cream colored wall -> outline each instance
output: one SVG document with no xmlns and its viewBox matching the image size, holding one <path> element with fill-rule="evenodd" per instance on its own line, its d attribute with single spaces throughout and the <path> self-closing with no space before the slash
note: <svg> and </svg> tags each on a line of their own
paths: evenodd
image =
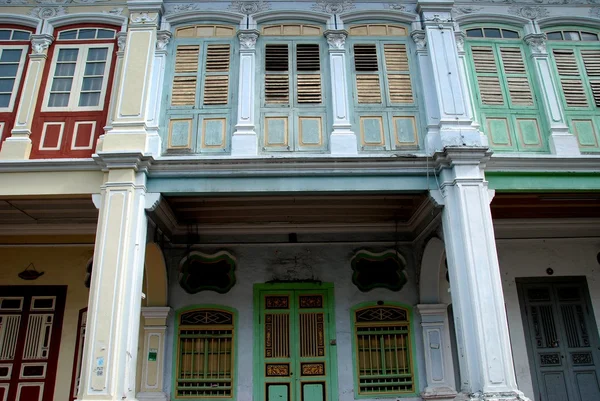
<svg viewBox="0 0 600 401">
<path fill-rule="evenodd" d="M 46 245 L 17 247 L 3 245 L 0 241 L 0 285 L 67 285 L 67 296 L 63 322 L 55 390 L 54 395 L 54 400 L 67 401 L 69 397 L 76 340 L 77 336 L 77 327 L 80 309 L 86 307 L 88 302 L 88 290 L 84 284 L 87 264 L 93 254 L 93 246 L 78 246 L 66 245 L 52 246 Z M 26 267 L 33 262 L 38 271 L 43 271 L 44 275 L 33 281 L 24 281 L 17 276 Z M 13 243 L 19 241 L 14 239 Z"/>
</svg>

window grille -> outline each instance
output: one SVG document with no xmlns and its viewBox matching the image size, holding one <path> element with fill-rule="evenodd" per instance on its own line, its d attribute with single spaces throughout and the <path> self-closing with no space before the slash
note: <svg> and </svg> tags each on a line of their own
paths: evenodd
<svg viewBox="0 0 600 401">
<path fill-rule="evenodd" d="M 178 359 L 176 386 L 175 394 L 177 398 L 233 398 L 234 356 L 234 334 L 233 315 L 227 311 L 208 309 L 202 309 L 184 313 L 180 316 L 178 340 Z"/>
<path fill-rule="evenodd" d="M 354 315 L 356 351 L 356 364 L 359 394 L 374 395 L 411 393 L 415 392 L 411 344 L 410 339 L 410 324 L 407 310 L 403 308 L 390 306 L 381 306 L 358 309 Z"/>
</svg>

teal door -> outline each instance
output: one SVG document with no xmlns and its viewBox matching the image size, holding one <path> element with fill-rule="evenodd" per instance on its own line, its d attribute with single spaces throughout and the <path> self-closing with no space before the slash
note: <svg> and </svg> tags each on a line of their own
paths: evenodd
<svg viewBox="0 0 600 401">
<path fill-rule="evenodd" d="M 329 300 L 329 291 L 320 286 L 319 289 L 286 290 L 282 291 L 272 290 L 259 290 L 256 295 L 258 296 L 259 344 L 258 371 L 254 373 L 259 377 L 256 386 L 260 386 L 260 399 L 267 401 L 332 401 L 332 376 L 334 372 L 332 365 L 332 331 L 330 327 L 331 314 Z"/>
<path fill-rule="evenodd" d="M 584 280 L 577 281 L 540 281 L 520 285 L 521 299 L 525 311 L 530 352 L 530 361 L 534 382 L 537 382 L 537 401 L 583 401 L 600 400 L 600 356 L 597 329 L 588 300 L 587 287 Z"/>
</svg>

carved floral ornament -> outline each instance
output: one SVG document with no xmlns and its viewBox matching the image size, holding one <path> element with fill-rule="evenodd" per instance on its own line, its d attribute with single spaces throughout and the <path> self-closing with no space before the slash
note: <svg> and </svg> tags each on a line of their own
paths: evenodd
<svg viewBox="0 0 600 401">
<path fill-rule="evenodd" d="M 251 0 L 247 1 L 241 0 L 243 1 L 232 1 L 228 9 L 231 11 L 239 12 L 239 13 L 247 15 L 254 14 L 261 11 L 265 11 L 270 9 L 270 4 L 263 0 Z"/>
<path fill-rule="evenodd" d="M 30 10 L 29 15 L 42 19 L 46 19 L 67 14 L 67 9 L 61 6 L 57 6 L 55 7 L 35 7 Z"/>
<path fill-rule="evenodd" d="M 424 51 L 426 48 L 426 43 L 427 45 L 425 31 L 419 30 L 414 30 L 411 34 L 411 38 L 412 38 L 416 45 L 417 51 Z"/>
<path fill-rule="evenodd" d="M 257 31 L 239 31 L 238 36 L 240 43 L 240 48 L 243 50 L 255 50 L 257 40 L 259 35 Z"/>
<path fill-rule="evenodd" d="M 32 55 L 45 55 L 48 49 L 52 42 L 52 36 L 48 35 L 32 35 L 31 44 L 32 42 Z"/>
<path fill-rule="evenodd" d="M 339 14 L 348 11 L 353 10 L 355 7 L 353 0 L 316 0 L 315 4 L 312 6 L 312 10 L 317 11 L 324 12 L 330 14 Z"/>
<path fill-rule="evenodd" d="M 545 7 L 535 6 L 520 6 L 514 5 L 516 6 L 511 6 L 508 10 L 509 13 L 533 20 L 548 16 L 550 12 Z"/>
<path fill-rule="evenodd" d="M 343 31 L 326 31 L 325 34 L 329 48 L 333 50 L 343 50 L 345 46 L 345 41 L 347 37 L 347 32 Z"/>
<path fill-rule="evenodd" d="M 534 55 L 537 54 L 546 54 L 546 43 L 547 39 L 546 35 L 542 33 L 543 34 L 529 34 L 524 37 L 525 42 L 529 46 L 531 51 Z"/>
<path fill-rule="evenodd" d="M 158 19 L 158 13 L 152 12 L 135 12 L 130 14 L 130 20 L 132 23 L 141 24 L 153 23 L 157 21 Z"/>
<path fill-rule="evenodd" d="M 169 43 L 172 36 L 172 32 L 162 30 L 157 32 L 157 38 L 156 49 L 160 51 L 165 51 Z"/>
</svg>

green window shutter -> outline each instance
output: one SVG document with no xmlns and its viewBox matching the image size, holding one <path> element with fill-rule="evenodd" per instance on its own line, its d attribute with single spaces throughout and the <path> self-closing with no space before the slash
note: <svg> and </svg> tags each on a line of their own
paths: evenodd
<svg viewBox="0 0 600 401">
<path fill-rule="evenodd" d="M 354 62 L 357 97 L 358 104 L 371 104 L 376 103 L 381 104 L 381 90 L 379 76 L 379 71 L 377 53 L 377 48 L 375 44 L 354 44 Z"/>
<path fill-rule="evenodd" d="M 384 45 L 384 52 L 386 71 L 387 84 L 389 92 L 389 96 L 391 103 L 414 103 L 411 80 L 409 73 L 409 64 L 406 44 L 390 44 L 388 43 Z"/>
<path fill-rule="evenodd" d="M 208 44 L 206 52 L 206 57 L 205 76 L 203 102 L 204 105 L 227 105 L 229 96 L 229 83 L 231 50 L 229 44 Z"/>
<path fill-rule="evenodd" d="M 289 57 L 288 44 L 267 44 L 265 47 L 265 103 L 270 104 L 289 104 L 290 93 L 289 80 L 290 71 L 289 70 Z"/>
<path fill-rule="evenodd" d="M 500 53 L 504 70 L 504 75 L 506 82 L 511 103 L 514 106 L 533 106 L 534 104 L 532 91 L 528 79 L 522 50 L 518 47 L 508 47 L 500 46 Z"/>
<path fill-rule="evenodd" d="M 321 70 L 320 57 L 320 48 L 318 44 L 297 44 L 296 49 L 297 94 L 297 101 L 299 104 L 308 103 L 318 104 L 322 102 Z"/>
<path fill-rule="evenodd" d="M 588 103 L 586 93 L 574 50 L 573 49 L 555 48 L 553 52 L 556 67 L 562 88 L 564 98 L 567 106 L 570 107 L 588 107 Z"/>
<path fill-rule="evenodd" d="M 175 66 L 175 73 L 173 78 L 171 106 L 195 106 L 197 82 L 200 49 L 200 45 L 181 45 L 176 47 Z"/>
<path fill-rule="evenodd" d="M 497 62 L 493 46 L 472 46 L 471 49 L 476 78 L 478 84 L 481 103 L 485 105 L 499 106 L 504 105 L 504 100 Z"/>
<path fill-rule="evenodd" d="M 590 87 L 593 97 L 594 103 L 596 107 L 600 107 L 600 50 L 592 49 L 587 50 L 581 50 L 581 54 L 586 72 L 589 82 Z"/>
</svg>

